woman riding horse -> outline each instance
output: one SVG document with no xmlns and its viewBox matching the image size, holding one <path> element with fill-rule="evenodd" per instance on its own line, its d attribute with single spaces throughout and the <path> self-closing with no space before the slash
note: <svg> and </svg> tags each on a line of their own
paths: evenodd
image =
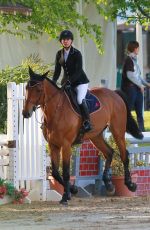
<svg viewBox="0 0 150 230">
<path fill-rule="evenodd" d="M 69 182 L 70 176 L 70 164 L 71 148 L 79 132 L 82 122 L 81 118 L 73 109 L 64 91 L 56 86 L 51 80 L 46 77 L 47 73 L 40 75 L 33 72 L 30 67 L 29 69 L 30 79 L 27 83 L 25 101 L 23 111 L 24 118 L 28 118 L 31 117 L 34 110 L 39 104 L 42 109 L 47 126 L 46 127 L 46 138 L 50 149 L 52 168 L 52 175 L 58 182 L 64 186 L 64 193 L 60 202 L 63 204 L 67 204 L 67 202 L 70 198 L 70 192 L 73 192 Z M 106 160 L 103 176 L 103 180 L 107 191 L 111 193 L 114 191 L 114 187 L 112 183 L 110 172 L 111 163 L 114 151 L 105 141 L 103 136 L 103 132 L 106 127 L 109 127 L 120 152 L 121 159 L 124 166 L 125 180 L 125 184 L 131 192 L 136 190 L 136 184 L 132 182 L 129 169 L 129 153 L 127 149 L 126 150 L 125 135 L 126 131 L 136 138 L 140 139 L 144 138 L 131 114 L 124 97 L 120 92 L 115 92 L 105 88 L 95 88 L 90 91 L 101 101 L 101 108 L 95 112 L 91 114 L 91 120 L 93 127 L 92 131 L 85 133 L 83 138 L 84 140 L 89 139 L 104 156 Z M 62 178 L 59 172 L 60 152 L 62 153 L 62 163 L 63 169 Z"/>
<path fill-rule="evenodd" d="M 60 35 L 59 40 L 63 47 L 63 49 L 59 50 L 56 55 L 55 68 L 54 74 L 53 77 L 53 81 L 56 83 L 60 75 L 61 71 L 61 67 L 63 67 L 64 73 L 63 80 L 62 78 L 61 85 L 68 84 L 69 81 L 69 83 L 75 90 L 77 94 L 77 101 L 79 105 L 81 112 L 83 120 L 83 127 L 85 131 L 86 132 L 91 130 L 92 128 L 90 122 L 90 118 L 88 108 L 86 102 L 85 97 L 87 93 L 88 85 L 89 81 L 82 67 L 82 56 L 79 50 L 75 49 L 72 45 L 73 40 L 73 36 L 72 32 L 68 30 L 63 30 Z"/>
</svg>

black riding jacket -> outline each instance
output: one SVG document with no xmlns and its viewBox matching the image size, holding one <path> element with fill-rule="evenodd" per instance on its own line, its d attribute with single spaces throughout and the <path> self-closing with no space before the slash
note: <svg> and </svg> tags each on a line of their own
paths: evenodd
<svg viewBox="0 0 150 230">
<path fill-rule="evenodd" d="M 69 54 L 67 59 L 65 63 L 64 56 L 64 49 L 59 50 L 56 55 L 55 66 L 54 74 L 53 77 L 53 81 L 57 81 L 59 77 L 61 72 L 61 68 L 63 67 L 64 73 L 63 78 L 61 82 L 61 86 L 62 85 L 68 80 L 70 81 L 72 86 L 75 87 L 80 84 L 85 84 L 89 82 L 89 81 L 82 67 L 82 56 L 79 50 L 78 50 L 71 46 Z"/>
</svg>

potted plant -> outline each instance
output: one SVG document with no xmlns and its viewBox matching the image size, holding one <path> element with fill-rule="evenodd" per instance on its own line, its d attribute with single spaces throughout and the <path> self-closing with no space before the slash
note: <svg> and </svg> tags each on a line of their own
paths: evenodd
<svg viewBox="0 0 150 230">
<path fill-rule="evenodd" d="M 110 136 L 109 141 L 108 140 L 109 145 L 113 148 L 115 152 L 114 151 L 113 159 L 111 164 L 112 174 L 112 183 L 114 184 L 115 188 L 115 195 L 122 196 L 134 196 L 135 194 L 135 192 L 130 192 L 124 183 L 124 167 L 120 157 L 120 154 L 117 146 L 112 136 Z M 135 184 L 137 180 L 137 174 L 134 173 L 134 174 L 131 173 L 132 180 Z M 129 142 L 126 141 L 126 146 L 129 146 Z M 130 165 L 129 163 L 129 167 L 130 169 Z"/>
<path fill-rule="evenodd" d="M 28 192 L 23 188 L 19 190 L 16 189 L 13 184 L 9 182 L 4 179 L 0 178 L 0 204 L 10 203 L 11 202 L 15 204 L 22 204 L 24 201 L 25 197 L 29 196 L 28 195 Z"/>
</svg>

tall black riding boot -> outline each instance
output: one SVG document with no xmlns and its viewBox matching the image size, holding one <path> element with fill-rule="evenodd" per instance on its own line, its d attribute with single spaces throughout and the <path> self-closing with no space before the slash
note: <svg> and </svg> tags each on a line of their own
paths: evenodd
<svg viewBox="0 0 150 230">
<path fill-rule="evenodd" d="M 84 98 L 82 101 L 82 104 L 79 105 L 81 112 L 81 113 L 83 120 L 83 126 L 85 131 L 87 132 L 91 130 L 92 130 L 92 125 L 91 127 L 90 120 L 89 111 L 87 106 L 86 101 Z"/>
</svg>

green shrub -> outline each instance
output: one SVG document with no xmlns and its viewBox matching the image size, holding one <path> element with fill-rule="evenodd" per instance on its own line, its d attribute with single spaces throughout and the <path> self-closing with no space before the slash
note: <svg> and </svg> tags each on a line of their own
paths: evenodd
<svg viewBox="0 0 150 230">
<path fill-rule="evenodd" d="M 6 133 L 7 121 L 7 83 L 10 82 L 22 83 L 27 82 L 28 78 L 29 80 L 28 68 L 29 66 L 36 72 L 41 74 L 45 72 L 50 69 L 51 66 L 43 63 L 39 56 L 34 54 L 22 61 L 21 65 L 19 65 L 15 67 L 6 66 L 6 68 L 0 71 L 0 115 L 0 133 Z M 52 75 L 52 72 L 49 72 L 49 76 Z"/>
<path fill-rule="evenodd" d="M 144 121 L 145 131 L 150 131 L 150 111 L 144 111 Z M 134 111 L 133 110 L 132 114 L 136 121 L 136 115 Z"/>
<path fill-rule="evenodd" d="M 114 140 L 113 136 L 111 135 L 108 140 L 107 143 L 108 141 L 109 146 L 111 146 L 113 148 L 114 152 L 114 153 L 111 165 L 112 173 L 112 175 L 116 176 L 120 176 L 124 175 L 124 167 L 122 161 L 120 157 L 120 153 L 117 145 L 115 141 Z M 129 146 L 130 145 L 128 141 L 126 139 L 126 146 Z"/>
<path fill-rule="evenodd" d="M 0 133 L 6 133 L 7 129 L 6 131 L 6 124 L 7 120 L 6 122 L 7 114 L 7 89 L 6 85 L 0 85 L 0 93 L 1 91 L 0 96 L 0 122 L 1 120 L 0 125 Z"/>
</svg>

